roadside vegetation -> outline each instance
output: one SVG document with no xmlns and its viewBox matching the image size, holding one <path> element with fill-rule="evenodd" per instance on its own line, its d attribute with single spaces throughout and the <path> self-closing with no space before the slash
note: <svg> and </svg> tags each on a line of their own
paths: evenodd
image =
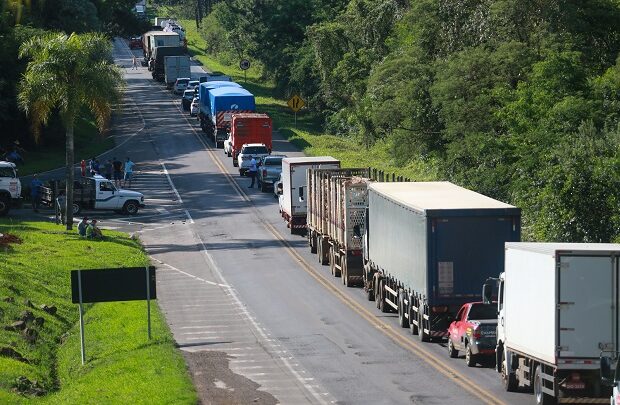
<svg viewBox="0 0 620 405">
<path fill-rule="evenodd" d="M 336 156 L 343 147 L 346 165 L 356 166 L 363 161 L 381 161 L 384 166 L 407 171 L 411 178 L 448 180 L 523 208 L 524 240 L 603 242 L 620 240 L 620 205 L 615 190 L 620 181 L 619 125 L 620 89 L 620 5 L 615 0 L 551 1 L 474 0 L 470 1 L 427 0 L 325 0 L 281 2 L 256 0 L 206 1 L 166 0 L 190 28 L 200 23 L 199 38 L 190 31 L 195 51 L 209 55 L 203 60 L 208 67 L 223 63 L 239 76 L 238 60 L 246 56 L 261 69 L 253 74 L 248 90 L 264 89 L 268 94 L 258 92 L 260 108 L 274 108 L 277 122 L 292 139 L 311 153 L 327 153 Z M 295 92 L 308 102 L 307 122 L 297 128 L 277 115 L 287 98 Z"/>
<path fill-rule="evenodd" d="M 156 302 L 152 302 L 153 340 L 147 341 L 146 304 L 142 301 L 91 304 L 85 305 L 85 333 L 87 364 L 81 366 L 78 306 L 71 303 L 70 270 L 107 267 L 146 266 L 148 259 L 138 242 L 120 233 L 108 231 L 104 241 L 87 240 L 54 224 L 3 219 L 0 223 L 0 310 L 0 403 L 48 403 L 52 404 L 79 403 L 169 403 L 196 404 L 196 395 L 181 355 L 174 345 L 170 332 L 157 307 Z"/>
</svg>

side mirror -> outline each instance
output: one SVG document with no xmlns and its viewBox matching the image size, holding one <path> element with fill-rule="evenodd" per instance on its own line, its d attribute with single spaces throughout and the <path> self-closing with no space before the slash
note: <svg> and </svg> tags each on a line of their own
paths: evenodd
<svg viewBox="0 0 620 405">
<path fill-rule="evenodd" d="M 299 201 L 302 202 L 304 201 L 304 197 L 303 186 L 301 187 L 299 187 Z"/>
<path fill-rule="evenodd" d="M 609 386 L 613 386 L 615 382 L 614 381 L 612 366 L 612 358 L 605 356 L 601 356 L 600 361 L 600 368 L 601 380 L 604 385 Z"/>
<path fill-rule="evenodd" d="M 277 195 L 282 195 L 283 193 L 283 187 L 281 183 L 279 185 L 278 183 L 277 190 Z"/>
<path fill-rule="evenodd" d="M 492 301 L 492 297 L 493 287 L 490 283 L 485 283 L 483 286 L 482 291 L 483 303 L 486 304 L 490 304 Z"/>
</svg>

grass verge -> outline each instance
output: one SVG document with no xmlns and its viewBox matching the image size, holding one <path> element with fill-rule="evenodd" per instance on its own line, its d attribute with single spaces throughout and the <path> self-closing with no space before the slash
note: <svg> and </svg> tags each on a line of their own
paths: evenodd
<svg viewBox="0 0 620 405">
<path fill-rule="evenodd" d="M 114 142 L 113 138 L 101 136 L 93 119 L 81 117 L 76 122 L 74 137 L 76 162 L 82 159 L 87 160 L 104 152 L 114 147 Z M 65 145 L 63 141 L 55 144 L 42 147 L 28 151 L 25 155 L 25 164 L 19 166 L 19 175 L 23 176 L 55 169 L 65 166 Z"/>
<path fill-rule="evenodd" d="M 0 233 L 19 237 L 20 243 L 0 244 L 0 397 L 0 403 L 80 404 L 85 403 L 171 403 L 196 404 L 196 395 L 181 355 L 174 347 L 170 332 L 157 307 L 157 303 L 152 303 L 153 339 L 148 342 L 146 332 L 146 303 L 141 301 L 91 304 L 86 306 L 85 333 L 87 364 L 81 366 L 78 314 L 78 307 L 71 303 L 70 270 L 108 267 L 145 266 L 149 261 L 138 242 L 118 232 L 106 232 L 107 239 L 103 241 L 86 240 L 53 224 L 37 222 L 23 222 L 3 218 L 0 222 Z M 27 321 L 28 331 L 8 330 L 4 327 L 27 315 L 26 311 L 43 320 Z M 42 309 L 41 305 L 53 306 L 57 309 L 54 314 Z M 27 336 L 35 336 L 34 340 L 28 341 Z M 38 391 L 46 395 L 33 396 Z"/>
<path fill-rule="evenodd" d="M 253 67 L 248 70 L 246 82 L 243 72 L 238 66 L 227 65 L 205 53 L 206 45 L 192 20 L 179 20 L 186 30 L 189 51 L 206 69 L 223 72 L 231 77 L 255 95 L 257 107 L 257 111 L 269 114 L 273 120 L 275 128 L 286 138 L 306 154 L 312 156 L 330 155 L 340 160 L 343 167 L 372 167 L 416 180 L 431 180 L 439 178 L 436 166 L 431 162 L 417 161 L 405 167 L 397 167 L 392 157 L 391 145 L 382 141 L 367 149 L 362 146 L 355 140 L 323 133 L 320 118 L 305 109 L 298 113 L 296 123 L 294 114 L 288 107 L 285 100 L 274 97 L 274 84 L 261 78 L 261 72 L 259 68 Z"/>
</svg>

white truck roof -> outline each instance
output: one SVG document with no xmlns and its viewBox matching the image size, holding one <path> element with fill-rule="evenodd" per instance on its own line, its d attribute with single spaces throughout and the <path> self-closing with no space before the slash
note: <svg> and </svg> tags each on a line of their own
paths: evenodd
<svg viewBox="0 0 620 405">
<path fill-rule="evenodd" d="M 339 162 L 338 160 L 330 156 L 322 156 L 318 157 L 297 157 L 283 158 L 283 162 L 291 164 L 315 163 L 330 162 Z"/>
<path fill-rule="evenodd" d="M 428 210 L 465 209 L 478 209 L 482 208 L 491 209 L 504 209 L 517 208 L 513 206 L 461 187 L 449 182 L 380 182 L 370 184 L 369 189 L 374 190 L 378 193 L 394 201 L 414 209 L 424 211 Z"/>
<path fill-rule="evenodd" d="M 557 252 L 564 253 L 596 253 L 594 252 L 605 253 L 620 252 L 620 244 L 604 243 L 557 243 L 553 242 L 549 243 L 519 242 L 507 242 L 505 245 L 506 249 L 513 249 L 527 251 L 537 253 L 546 254 L 550 256 L 555 256 Z"/>
</svg>

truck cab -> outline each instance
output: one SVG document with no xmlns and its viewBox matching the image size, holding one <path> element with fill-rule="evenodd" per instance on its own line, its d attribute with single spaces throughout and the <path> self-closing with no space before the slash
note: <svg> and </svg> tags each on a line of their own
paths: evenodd
<svg viewBox="0 0 620 405">
<path fill-rule="evenodd" d="M 15 163 L 4 161 L 0 161 L 0 216 L 7 215 L 11 207 L 21 205 L 21 183 L 18 177 Z"/>
</svg>

